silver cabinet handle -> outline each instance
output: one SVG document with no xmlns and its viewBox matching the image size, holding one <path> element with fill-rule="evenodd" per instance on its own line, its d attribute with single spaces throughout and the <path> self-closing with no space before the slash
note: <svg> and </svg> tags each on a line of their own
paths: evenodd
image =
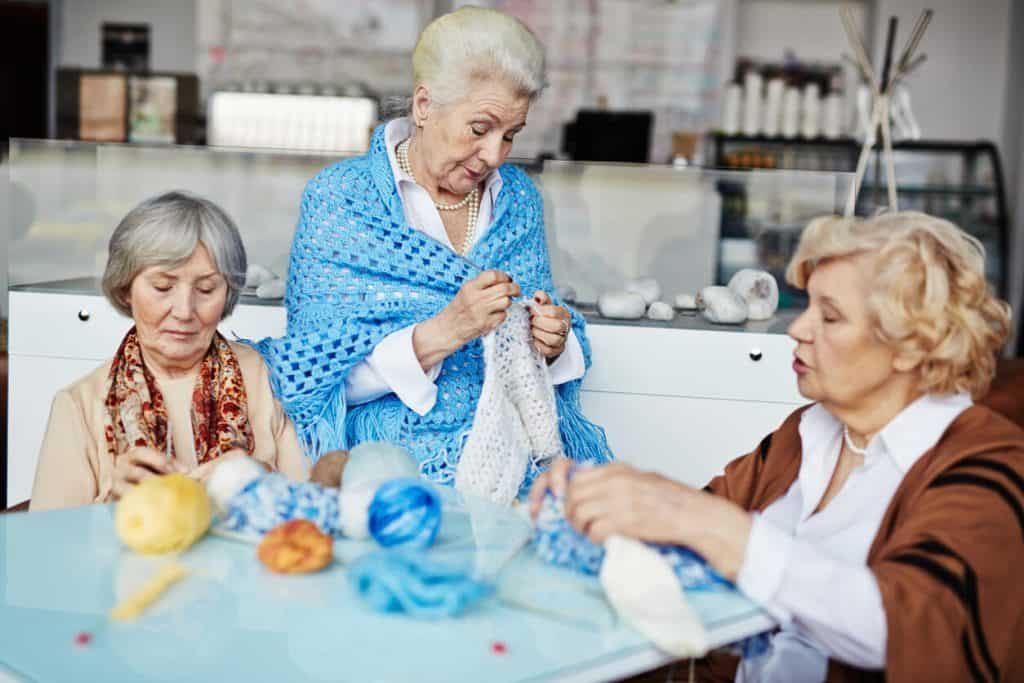
<svg viewBox="0 0 1024 683">
<path fill-rule="evenodd" d="M 91 313 L 86 309 L 83 308 L 78 312 L 77 316 L 80 321 L 89 321 Z"/>
<path fill-rule="evenodd" d="M 760 349 L 754 348 L 749 351 L 749 357 L 752 361 L 756 362 L 762 359 L 763 355 Z"/>
</svg>

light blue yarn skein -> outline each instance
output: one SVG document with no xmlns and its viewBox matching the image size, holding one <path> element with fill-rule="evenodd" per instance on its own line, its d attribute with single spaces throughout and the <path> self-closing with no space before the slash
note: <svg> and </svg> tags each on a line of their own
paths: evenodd
<svg viewBox="0 0 1024 683">
<path fill-rule="evenodd" d="M 379 487 L 368 508 L 368 527 L 371 537 L 384 548 L 402 546 L 417 549 L 425 549 L 434 542 L 441 525 L 441 504 L 438 496 L 429 484 L 409 477 L 387 481 Z"/>
<path fill-rule="evenodd" d="M 493 592 L 493 586 L 473 579 L 464 571 L 430 558 L 426 552 L 393 549 L 365 554 L 347 566 L 348 577 L 353 589 L 377 612 L 401 612 L 417 618 L 432 619 L 456 616 L 472 604 Z"/>
</svg>

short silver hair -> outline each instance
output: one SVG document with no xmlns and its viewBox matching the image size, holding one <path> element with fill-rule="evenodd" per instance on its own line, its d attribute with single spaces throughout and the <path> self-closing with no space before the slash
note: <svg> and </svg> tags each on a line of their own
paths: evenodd
<svg viewBox="0 0 1024 683">
<path fill-rule="evenodd" d="M 471 6 L 465 6 L 453 12 L 440 16 L 425 27 L 417 40 L 412 57 L 414 86 L 425 85 L 431 90 L 432 102 L 443 108 L 465 97 L 481 82 L 497 80 L 505 82 L 516 94 L 528 97 L 531 102 L 537 98 L 545 86 L 545 57 L 544 48 L 534 34 L 516 17 L 494 10 Z M 408 115 L 411 108 L 411 97 L 387 100 L 383 107 L 387 116 Z"/>
<path fill-rule="evenodd" d="M 141 271 L 152 266 L 176 267 L 188 260 L 201 242 L 205 246 L 218 270 L 227 281 L 228 291 L 222 319 L 230 315 L 237 302 L 245 280 L 247 261 L 244 245 L 237 227 L 225 211 L 212 201 L 184 191 L 172 191 L 146 200 L 131 210 L 119 223 L 109 241 L 108 258 L 102 281 L 103 292 L 114 307 L 126 316 L 132 317 L 127 295 L 134 280 Z"/>
</svg>

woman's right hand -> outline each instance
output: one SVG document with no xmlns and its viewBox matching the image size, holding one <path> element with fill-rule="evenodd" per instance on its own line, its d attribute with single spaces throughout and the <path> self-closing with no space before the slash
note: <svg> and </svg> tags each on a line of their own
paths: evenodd
<svg viewBox="0 0 1024 683">
<path fill-rule="evenodd" d="M 431 368 L 453 354 L 469 342 L 490 332 L 503 322 L 512 299 L 520 295 L 520 288 L 507 274 L 496 270 L 488 270 L 463 284 L 451 302 L 436 316 L 416 325 L 413 334 L 413 349 L 423 369 Z"/>
<path fill-rule="evenodd" d="M 135 485 L 151 477 L 182 471 L 182 467 L 168 458 L 166 454 L 146 446 L 136 446 L 116 458 L 113 476 L 112 492 L 117 500 Z"/>
<path fill-rule="evenodd" d="M 464 283 L 449 305 L 442 312 L 441 316 L 452 335 L 457 348 L 492 331 L 504 321 L 512 299 L 520 295 L 520 288 L 507 273 L 496 270 L 489 270 L 482 273 L 475 278 Z"/>
</svg>

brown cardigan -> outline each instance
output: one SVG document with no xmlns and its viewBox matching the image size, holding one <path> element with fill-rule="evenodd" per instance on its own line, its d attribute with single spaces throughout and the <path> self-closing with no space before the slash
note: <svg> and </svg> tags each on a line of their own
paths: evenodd
<svg viewBox="0 0 1024 683">
<path fill-rule="evenodd" d="M 887 619 L 886 672 L 860 671 L 834 660 L 829 661 L 828 682 L 877 681 L 1024 681 L 1024 453 L 1024 431 L 990 409 L 975 405 L 958 416 L 933 448 L 921 456 L 905 476 L 889 504 L 866 560 L 878 582 Z M 755 451 L 730 463 L 706 488 L 752 511 L 761 511 L 784 495 L 798 476 L 801 459 L 800 421 L 804 407 L 790 415 L 778 430 L 766 437 Z M 719 651 L 702 660 L 700 681 L 725 681 L 734 679 L 737 660 Z"/>
</svg>

